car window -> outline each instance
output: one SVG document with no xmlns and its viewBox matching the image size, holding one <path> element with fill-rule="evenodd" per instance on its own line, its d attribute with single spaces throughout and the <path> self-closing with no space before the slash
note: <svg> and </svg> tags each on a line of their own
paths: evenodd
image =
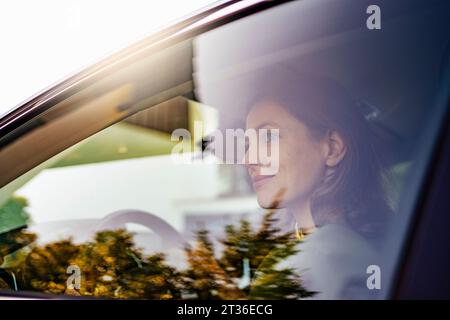
<svg viewBox="0 0 450 320">
<path fill-rule="evenodd" d="M 442 70 L 448 58 L 448 5 L 438 1 L 424 10 L 424 2 L 383 5 L 381 30 L 367 28 L 367 4 L 363 1 L 350 10 L 346 1 L 335 2 L 326 24 L 322 10 L 330 1 L 296 1 L 246 17 L 190 39 L 188 47 L 192 56 L 170 72 L 191 71 L 192 83 L 188 90 L 144 107 L 128 109 L 129 87 L 96 97 L 110 106 L 133 110 L 132 114 L 121 113 L 108 123 L 110 113 L 99 114 L 98 103 L 85 106 L 102 121 L 103 129 L 73 115 L 57 129 L 62 133 L 72 130 L 68 124 L 77 121 L 87 138 L 68 141 L 62 152 L 30 155 L 43 160 L 0 190 L 0 288 L 63 295 L 117 298 L 180 299 L 378 299 L 388 297 L 404 242 L 445 109 L 440 103 Z M 167 74 L 155 74 L 148 65 L 138 65 L 149 80 L 140 90 L 140 98 L 156 94 L 144 87 L 165 82 Z"/>
</svg>

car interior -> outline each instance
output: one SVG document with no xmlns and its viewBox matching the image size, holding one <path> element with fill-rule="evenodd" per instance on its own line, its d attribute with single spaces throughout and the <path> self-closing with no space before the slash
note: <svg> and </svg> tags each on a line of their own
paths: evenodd
<svg viewBox="0 0 450 320">
<path fill-rule="evenodd" d="M 250 87 L 247 77 L 279 62 L 297 72 L 316 74 L 336 79 L 352 93 L 381 136 L 380 142 L 389 156 L 389 183 L 385 187 L 392 205 L 403 224 L 411 213 L 406 210 L 420 185 L 415 173 L 422 170 L 428 156 L 425 146 L 431 148 L 430 140 L 423 137 L 441 111 L 436 101 L 436 93 L 442 84 L 439 71 L 449 58 L 449 44 L 440 30 L 445 30 L 449 19 L 435 7 L 425 10 L 415 7 L 398 12 L 389 10 L 383 23 L 383 34 L 367 32 L 364 26 L 346 20 L 346 15 L 337 14 L 327 25 L 313 19 L 319 8 L 300 2 L 286 4 L 237 21 L 225 26 L 162 48 L 150 48 L 136 58 L 132 55 L 110 71 L 78 86 L 75 93 L 68 95 L 61 93 L 58 103 L 51 103 L 44 111 L 21 126 L 0 138 L 0 207 L 43 172 L 82 167 L 86 165 L 117 162 L 133 159 L 150 158 L 159 159 L 170 154 L 177 141 L 171 140 L 171 133 L 178 128 L 183 128 L 194 134 L 194 121 L 213 122 L 219 119 L 218 128 L 245 128 L 246 104 L 242 103 Z M 102 218 L 65 216 L 61 211 L 60 221 L 32 224 L 32 230 L 42 235 L 40 241 L 49 242 L 69 234 L 80 242 L 86 241 L 98 230 L 123 227 L 127 224 L 135 224 L 153 230 L 152 234 L 137 231 L 139 240 L 150 252 L 161 250 L 168 253 L 172 247 L 182 250 L 187 237 L 157 212 L 152 212 L 120 206 Z M 206 135 L 194 136 L 195 151 L 199 151 Z M 257 31 L 271 20 L 271 33 L 262 35 Z M 250 194 L 248 181 L 242 178 L 243 189 Z M 149 184 L 163 184 L 157 174 Z M 181 264 L 177 250 L 173 255 L 175 264 Z M 254 41 L 254 46 L 243 46 L 250 40 Z M 145 172 L 147 178 L 151 180 L 152 172 Z M 314 33 L 297 31 L 313 29 Z M 403 35 L 414 33 L 413 39 Z M 180 204 L 189 208 L 188 201 Z M 155 165 L 154 171 L 163 169 Z M 303 18 L 298 19 L 299 9 Z"/>
</svg>

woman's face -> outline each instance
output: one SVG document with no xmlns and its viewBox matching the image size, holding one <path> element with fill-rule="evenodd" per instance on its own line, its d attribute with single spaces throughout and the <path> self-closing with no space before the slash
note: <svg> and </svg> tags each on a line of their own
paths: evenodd
<svg viewBox="0 0 450 320">
<path fill-rule="evenodd" d="M 328 151 L 326 143 L 312 137 L 307 127 L 287 110 L 279 104 L 274 102 L 263 102 L 253 106 L 247 117 L 247 129 L 269 129 L 279 129 L 279 134 L 271 134 L 265 142 L 268 150 L 276 150 L 276 148 L 271 148 L 271 144 L 279 143 L 278 169 L 275 173 L 266 174 L 264 169 L 268 166 L 267 162 L 263 164 L 259 161 L 250 165 L 248 159 L 252 156 L 250 152 L 256 152 L 259 148 L 252 148 L 248 146 L 245 162 L 256 193 L 259 205 L 264 208 L 274 208 L 274 201 L 278 202 L 277 207 L 282 207 L 300 201 L 307 202 L 315 189 L 321 182 L 325 171 Z M 272 161 L 276 160 L 277 155 L 271 154 Z M 257 145 L 261 146 L 260 138 Z"/>
</svg>

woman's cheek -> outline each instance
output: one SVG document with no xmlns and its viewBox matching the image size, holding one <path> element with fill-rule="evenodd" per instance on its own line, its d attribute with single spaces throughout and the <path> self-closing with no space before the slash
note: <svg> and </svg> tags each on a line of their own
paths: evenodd
<svg viewBox="0 0 450 320">
<path fill-rule="evenodd" d="M 303 198 L 307 197 L 309 193 L 311 193 L 318 179 L 318 171 L 321 165 L 321 161 L 317 156 L 316 150 L 304 147 L 302 148 L 292 148 L 285 159 L 286 169 L 283 169 L 286 180 L 286 200 L 291 201 L 295 199 Z"/>
</svg>

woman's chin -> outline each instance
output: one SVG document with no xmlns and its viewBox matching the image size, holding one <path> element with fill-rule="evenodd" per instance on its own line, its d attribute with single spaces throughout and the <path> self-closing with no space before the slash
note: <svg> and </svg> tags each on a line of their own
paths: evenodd
<svg viewBox="0 0 450 320">
<path fill-rule="evenodd" d="M 268 200 L 268 198 L 263 198 L 258 196 L 257 199 L 258 204 L 261 208 L 266 209 L 279 209 L 283 207 L 279 201 Z"/>
</svg>

